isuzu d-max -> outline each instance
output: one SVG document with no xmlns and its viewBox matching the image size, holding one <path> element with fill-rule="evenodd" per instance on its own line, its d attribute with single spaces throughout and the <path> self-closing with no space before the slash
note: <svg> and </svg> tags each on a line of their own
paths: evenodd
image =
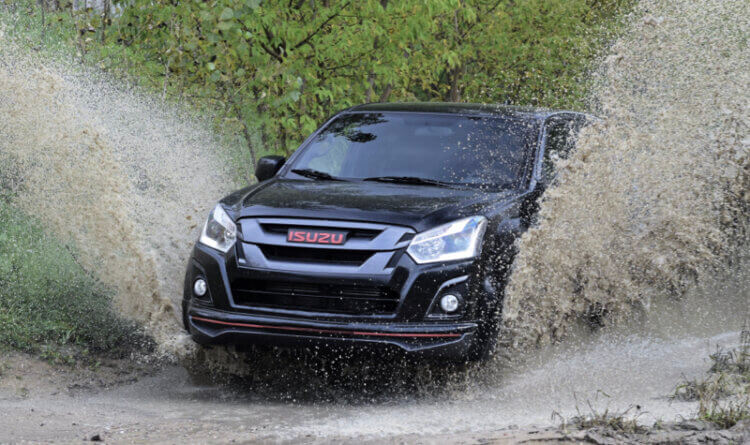
<svg viewBox="0 0 750 445">
<path fill-rule="evenodd" d="M 189 260 L 184 287 L 183 322 L 193 339 L 200 344 L 217 343 L 291 345 L 331 348 L 343 344 L 400 349 L 410 354 L 435 355 L 461 361 L 486 358 L 495 344 L 508 272 L 514 256 L 514 241 L 532 224 L 540 196 L 554 178 L 554 159 L 567 157 L 588 117 L 581 113 L 486 105 L 433 103 L 394 103 L 359 105 L 336 114 L 310 136 L 288 160 L 278 156 L 261 157 L 256 168 L 257 183 L 226 196 L 211 212 Z"/>
</svg>

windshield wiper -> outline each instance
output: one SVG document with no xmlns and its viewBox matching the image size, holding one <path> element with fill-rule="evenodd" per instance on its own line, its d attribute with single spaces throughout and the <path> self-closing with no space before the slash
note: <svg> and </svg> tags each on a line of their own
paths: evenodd
<svg viewBox="0 0 750 445">
<path fill-rule="evenodd" d="M 291 172 L 309 178 L 320 180 L 343 181 L 345 180 L 331 175 L 325 172 L 320 171 L 306 168 L 307 169 L 292 169 Z"/>
<path fill-rule="evenodd" d="M 388 182 L 393 183 L 436 186 L 441 187 L 454 187 L 461 184 L 459 184 L 441 181 L 432 179 L 407 176 L 382 176 L 378 177 L 372 177 L 361 179 L 365 181 Z"/>
</svg>

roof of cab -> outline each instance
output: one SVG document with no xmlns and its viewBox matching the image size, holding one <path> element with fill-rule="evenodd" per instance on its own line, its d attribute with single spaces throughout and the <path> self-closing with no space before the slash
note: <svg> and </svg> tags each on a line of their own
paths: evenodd
<svg viewBox="0 0 750 445">
<path fill-rule="evenodd" d="M 488 104 L 462 103 L 430 102 L 395 102 L 393 103 L 372 103 L 355 106 L 344 111 L 347 112 L 408 112 L 454 114 L 473 115 L 516 116 L 520 115 L 533 116 L 539 118 L 545 118 L 560 111 L 539 108 L 518 106 Z"/>
</svg>

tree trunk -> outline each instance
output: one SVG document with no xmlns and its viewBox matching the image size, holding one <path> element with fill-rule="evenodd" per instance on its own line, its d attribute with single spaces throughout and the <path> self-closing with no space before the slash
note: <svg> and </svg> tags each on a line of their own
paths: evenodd
<svg viewBox="0 0 750 445">
<path fill-rule="evenodd" d="M 460 66 L 457 66 L 449 71 L 450 79 L 450 87 L 449 98 L 448 98 L 450 102 L 461 102 L 461 93 L 459 85 L 459 82 L 462 74 L 462 70 Z"/>
<path fill-rule="evenodd" d="M 111 0 L 103 0 L 102 5 L 103 10 L 102 13 L 101 41 L 103 44 L 106 37 L 106 29 L 108 25 L 110 18 Z"/>
<path fill-rule="evenodd" d="M 297 124 L 298 128 L 302 128 L 302 117 L 306 112 L 306 103 L 304 99 L 304 94 L 306 86 L 306 79 L 303 77 L 300 89 L 299 104 L 297 114 Z"/>
<path fill-rule="evenodd" d="M 368 88 L 366 92 L 366 96 L 365 101 L 367 103 L 371 103 L 374 92 L 375 78 L 374 73 L 370 72 L 368 75 Z"/>
<path fill-rule="evenodd" d="M 240 105 L 234 99 L 232 95 L 225 92 L 224 96 L 227 97 L 227 101 L 231 106 L 241 124 L 243 136 L 245 139 L 249 154 L 250 154 L 253 172 L 257 165 L 257 160 L 256 151 L 252 139 L 252 135 Z M 248 181 L 251 179 L 248 170 Z"/>
<path fill-rule="evenodd" d="M 169 80 L 170 70 L 169 68 L 170 62 L 168 58 L 164 65 L 164 77 L 162 91 L 162 102 L 165 102 L 167 97 L 167 89 Z"/>
<path fill-rule="evenodd" d="M 233 111 L 240 123 L 242 128 L 242 132 L 245 139 L 249 154 L 250 154 L 253 171 L 254 171 L 257 165 L 257 160 L 256 151 L 252 141 L 251 132 L 241 106 L 235 99 L 234 95 L 229 92 L 223 83 L 220 83 L 221 87 L 221 95 L 226 98 L 224 103 L 229 105 L 227 108 L 229 114 Z M 251 179 L 248 173 L 248 180 Z"/>
<path fill-rule="evenodd" d="M 382 93 L 379 99 L 379 102 L 387 102 L 392 92 L 393 87 L 392 84 L 388 84 Z"/>
<path fill-rule="evenodd" d="M 237 116 L 240 120 L 242 127 L 243 135 L 246 141 L 246 144 L 251 157 L 251 161 L 252 165 L 254 171 L 257 165 L 257 158 L 250 131 L 247 124 L 247 120 L 245 119 L 241 110 L 239 106 L 234 106 Z"/>
<path fill-rule="evenodd" d="M 450 79 L 450 83 L 449 102 L 457 102 L 461 101 L 459 83 L 462 71 L 462 65 L 459 63 L 448 71 Z M 459 10 L 456 10 L 453 17 L 454 21 L 455 45 L 456 48 L 461 48 L 462 44 L 461 34 L 461 30 L 459 26 L 458 14 Z M 462 3 L 460 7 L 463 7 Z"/>
<path fill-rule="evenodd" d="M 369 86 L 366 93 L 366 102 L 371 103 L 375 93 L 375 85 L 376 77 L 374 72 L 370 71 L 368 74 L 368 84 Z M 373 54 L 377 54 L 379 50 L 379 40 L 376 36 L 373 43 Z M 387 5 L 387 0 L 382 0 L 381 4 L 384 9 Z"/>
<path fill-rule="evenodd" d="M 45 6 L 46 0 L 39 0 L 39 4 L 41 8 L 41 36 L 42 44 L 44 43 L 46 35 L 46 20 L 45 16 L 46 4 Z"/>
</svg>

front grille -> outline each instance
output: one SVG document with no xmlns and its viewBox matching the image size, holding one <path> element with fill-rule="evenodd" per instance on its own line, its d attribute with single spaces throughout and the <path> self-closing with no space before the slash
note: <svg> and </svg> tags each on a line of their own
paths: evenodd
<svg viewBox="0 0 750 445">
<path fill-rule="evenodd" d="M 399 301 L 399 295 L 386 287 L 307 283 L 299 283 L 246 279 L 237 279 L 232 284 L 232 290 L 235 303 L 244 306 L 329 313 L 337 313 L 355 315 L 376 315 L 391 314 L 395 312 Z"/>
<path fill-rule="evenodd" d="M 328 264 L 355 266 L 360 266 L 372 256 L 374 252 L 359 250 L 331 249 L 308 247 L 297 247 L 266 245 L 258 245 L 264 256 L 269 260 L 273 261 L 303 263 Z"/>
<path fill-rule="evenodd" d="M 292 228 L 296 229 L 317 230 L 324 229 L 324 227 L 286 224 L 264 223 L 261 226 L 262 230 L 267 233 L 277 234 L 286 236 L 288 230 Z M 333 230 L 347 231 L 347 239 L 373 240 L 378 234 L 382 233 L 382 230 L 365 229 L 357 228 L 349 228 L 327 227 Z"/>
</svg>

